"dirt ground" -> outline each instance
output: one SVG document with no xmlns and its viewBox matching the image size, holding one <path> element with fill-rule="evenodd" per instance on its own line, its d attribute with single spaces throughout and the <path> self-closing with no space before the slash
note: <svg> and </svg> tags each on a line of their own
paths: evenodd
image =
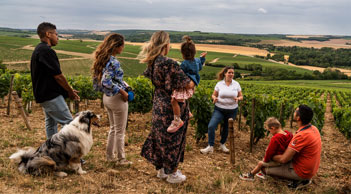
<svg viewBox="0 0 351 194">
<path fill-rule="evenodd" d="M 180 164 L 179 168 L 187 177 L 186 183 L 178 184 L 170 184 L 156 177 L 156 171 L 153 166 L 140 156 L 141 147 L 151 128 L 151 113 L 141 114 L 136 113 L 129 116 L 128 129 L 126 135 L 126 141 L 129 145 L 125 147 L 127 158 L 133 162 L 132 166 L 124 167 L 117 166 L 105 160 L 105 154 L 107 135 L 109 128 L 106 112 L 100 106 L 100 101 L 89 101 L 87 106 L 81 103 L 81 110 L 89 109 L 103 116 L 100 128 L 93 127 L 94 144 L 89 154 L 83 158 L 88 162 L 82 168 L 89 173 L 81 176 L 70 172 L 67 178 L 59 178 L 49 174 L 38 176 L 24 175 L 19 173 L 15 164 L 11 163 L 8 157 L 18 149 L 27 146 L 37 147 L 45 141 L 44 116 L 41 108 L 35 104 L 29 118 L 32 130 L 27 130 L 19 113 L 12 104 L 11 114 L 7 116 L 5 105 L 0 103 L 0 145 L 1 149 L 0 156 L 0 193 L 124 193 L 351 193 L 351 143 L 335 128 L 333 118 L 330 112 L 330 104 L 328 100 L 325 126 L 322 130 L 323 134 L 322 138 L 323 144 L 321 163 L 318 174 L 313 178 L 313 182 L 309 187 L 295 191 L 287 187 L 288 181 L 270 177 L 265 180 L 255 178 L 254 182 L 241 181 L 238 176 L 242 172 L 246 172 L 253 168 L 259 159 L 263 158 L 265 149 L 268 144 L 270 137 L 266 137 L 253 147 L 253 153 L 249 153 L 249 131 L 247 127 L 239 131 L 236 121 L 235 130 L 236 161 L 234 166 L 230 163 L 228 155 L 217 150 L 219 143 L 219 131 L 216 132 L 215 152 L 210 155 L 202 155 L 199 150 L 207 145 L 207 139 L 197 144 L 193 137 L 195 133 L 194 127 L 189 126 L 187 136 L 187 142 L 184 163 Z M 286 128 L 292 132 L 296 131 L 296 125 L 292 129 Z"/>
</svg>

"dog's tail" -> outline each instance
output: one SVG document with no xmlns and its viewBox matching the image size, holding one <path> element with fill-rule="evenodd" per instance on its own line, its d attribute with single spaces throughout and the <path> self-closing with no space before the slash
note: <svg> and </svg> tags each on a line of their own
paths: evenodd
<svg viewBox="0 0 351 194">
<path fill-rule="evenodd" d="M 56 162 L 51 159 L 50 157 L 46 156 L 41 157 L 34 153 L 37 151 L 33 148 L 30 148 L 26 150 L 20 150 L 10 156 L 10 160 L 14 161 L 14 163 L 18 164 L 18 169 L 21 173 L 25 174 L 26 173 L 34 174 L 38 174 L 44 170 L 51 169 L 55 169 L 56 167 Z"/>
<path fill-rule="evenodd" d="M 35 157 L 34 156 L 34 154 L 36 150 L 34 148 L 30 147 L 24 150 L 24 149 L 19 150 L 15 153 L 10 156 L 9 159 L 13 161 L 13 162 L 17 164 L 21 163 L 23 158 Z"/>
</svg>

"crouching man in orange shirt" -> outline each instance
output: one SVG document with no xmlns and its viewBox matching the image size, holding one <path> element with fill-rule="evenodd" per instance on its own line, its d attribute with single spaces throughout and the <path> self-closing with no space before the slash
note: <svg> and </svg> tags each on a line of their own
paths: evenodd
<svg viewBox="0 0 351 194">
<path fill-rule="evenodd" d="M 296 121 L 299 128 L 294 135 L 288 146 L 288 147 L 282 155 L 275 155 L 273 158 L 274 161 L 284 164 L 284 165 L 276 167 L 268 167 L 263 170 L 268 175 L 278 176 L 284 178 L 288 179 L 293 180 L 288 186 L 292 188 L 300 188 L 309 185 L 311 182 L 311 178 L 316 175 L 318 169 L 320 164 L 321 151 L 321 147 L 322 147 L 320 134 L 318 129 L 310 123 L 313 117 L 313 112 L 311 108 L 305 105 L 300 105 L 295 111 L 294 116 L 294 120 Z"/>
</svg>

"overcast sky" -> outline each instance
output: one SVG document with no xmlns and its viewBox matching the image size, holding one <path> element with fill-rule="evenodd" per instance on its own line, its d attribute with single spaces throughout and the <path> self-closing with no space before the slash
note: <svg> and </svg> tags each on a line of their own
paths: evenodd
<svg viewBox="0 0 351 194">
<path fill-rule="evenodd" d="M 56 24 L 58 29 L 114 30 L 125 29 L 141 29 L 191 31 L 221 32 L 234 33 L 265 34 L 296 34 L 351 35 L 351 0 L 345 0 L 95 0 L 91 1 L 87 0 L 0 0 L 0 27 L 21 28 L 35 29 L 40 22 L 47 21 Z"/>
</svg>

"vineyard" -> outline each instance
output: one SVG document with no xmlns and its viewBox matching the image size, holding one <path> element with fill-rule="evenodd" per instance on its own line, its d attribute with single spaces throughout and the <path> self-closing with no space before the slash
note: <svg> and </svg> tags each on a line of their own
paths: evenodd
<svg viewBox="0 0 351 194">
<path fill-rule="evenodd" d="M 271 85 L 263 85 L 253 84 L 249 82 L 240 83 L 246 98 L 240 104 L 239 119 L 243 116 L 248 126 L 253 122 L 254 140 L 254 144 L 267 135 L 267 131 L 264 130 L 263 125 L 264 121 L 270 116 L 275 116 L 280 120 L 283 126 L 292 125 L 292 116 L 295 109 L 301 104 L 305 104 L 311 107 L 315 113 L 312 122 L 318 129 L 322 129 L 324 122 L 324 118 L 327 96 L 330 94 L 332 98 L 332 108 L 337 126 L 340 130 L 347 138 L 351 138 L 351 122 L 350 118 L 351 92 L 295 87 Z M 203 80 L 196 90 L 194 97 L 190 99 L 190 106 L 194 113 L 194 117 L 193 124 L 197 125 L 196 140 L 205 139 L 207 131 L 207 125 L 212 113 L 213 107 L 210 96 L 217 81 Z M 130 103 L 130 107 L 129 111 L 132 113 L 136 112 L 143 113 L 150 112 L 152 105 L 152 85 L 150 81 L 142 77 L 130 78 L 126 80 L 134 90 L 136 95 L 136 100 Z M 27 112 L 31 112 L 31 104 L 34 99 L 31 82 L 30 74 L 19 74 L 14 74 L 13 89 L 21 97 Z M 73 77 L 69 77 L 68 81 L 73 88 L 78 90 L 82 102 L 88 103 L 88 100 L 94 100 L 103 98 L 101 94 L 93 90 L 91 78 L 83 76 L 77 76 Z M 0 97 L 4 104 L 4 97 L 8 94 L 11 76 L 8 72 L 0 75 Z M 75 108 L 71 108 L 71 111 L 75 112 L 79 111 L 79 101 Z M 67 104 L 73 104 L 69 100 Z"/>
<path fill-rule="evenodd" d="M 333 108 L 330 113 L 335 114 L 335 123 L 345 137 L 350 138 L 350 112 L 348 108 L 350 104 L 350 93 L 342 90 L 328 90 L 289 86 L 251 84 L 250 82 L 240 82 L 245 99 L 240 104 L 240 112 L 235 123 L 235 136 L 237 160 L 235 166 L 231 167 L 229 156 L 223 153 L 216 152 L 212 155 L 201 155 L 198 150 L 207 144 L 207 125 L 212 113 L 213 107 L 210 98 L 216 81 L 202 81 L 190 101 L 191 109 L 194 115 L 189 129 L 185 163 L 180 167 L 190 179 L 183 185 L 169 185 L 164 182 L 160 183 L 154 175 L 153 167 L 140 157 L 140 148 L 150 129 L 152 89 L 151 81 L 143 77 L 130 78 L 126 80 L 132 87 L 136 95 L 135 101 L 129 104 L 128 137 L 126 150 L 127 156 L 134 164 L 129 167 L 118 167 L 104 161 L 106 134 L 109 126 L 105 111 L 101 106 L 101 94 L 95 92 L 92 88 L 91 77 L 78 76 L 69 78 L 70 84 L 76 89 L 80 91 L 81 102 L 72 107 L 72 112 L 89 109 L 103 115 L 103 125 L 94 132 L 94 143 L 92 151 L 84 158 L 89 162 L 84 168 L 88 169 L 89 175 L 82 177 L 72 174 L 67 179 L 59 180 L 49 175 L 43 175 L 39 177 L 24 176 L 18 173 L 13 165 L 9 164 L 7 158 L 17 148 L 27 146 L 37 146 L 45 140 L 44 120 L 41 108 L 36 103 L 30 103 L 33 99 L 31 88 L 30 75 L 15 74 L 14 79 L 13 90 L 17 91 L 22 98 L 24 104 L 33 104 L 31 108 L 27 105 L 28 114 L 33 130 L 29 132 L 18 115 L 13 115 L 16 111 L 12 105 L 12 115 L 7 116 L 4 106 L 0 110 L 2 126 L 1 130 L 5 132 L 0 137 L 2 141 L 0 148 L 5 151 L 1 154 L 0 167 L 1 190 L 11 192 L 38 192 L 42 190 L 46 193 L 68 193 L 95 192 L 104 193 L 116 191 L 131 193 L 165 193 L 178 191 L 180 193 L 209 193 L 218 192 L 231 193 L 248 191 L 261 193 L 272 192 L 280 192 L 287 193 L 292 192 L 285 186 L 287 182 L 270 178 L 264 181 L 258 180 L 254 184 L 240 181 L 237 177 L 240 172 L 245 172 L 254 165 L 259 158 L 263 157 L 265 147 L 269 140 L 267 131 L 263 129 L 263 121 L 270 116 L 274 116 L 280 119 L 287 129 L 296 130 L 296 124 L 291 122 L 291 114 L 298 104 L 304 103 L 313 108 L 315 115 L 313 122 L 327 139 L 329 133 L 326 127 L 326 117 L 328 106 Z M 339 163 L 325 167 L 321 166 L 320 172 L 309 189 L 300 191 L 305 193 L 326 191 L 335 192 L 349 189 L 350 171 L 341 170 L 349 167 L 350 154 L 348 149 L 350 140 L 345 139 L 340 142 L 346 148 L 338 149 L 344 153 L 338 157 Z M 0 83 L 5 83 L 4 86 L 9 86 L 10 75 L 5 73 L 1 75 Z M 7 101 L 7 87 L 1 87 L 1 96 L 5 105 Z M 323 184 L 331 177 L 345 177 L 333 183 Z M 325 153 L 322 157 L 323 162 L 332 162 L 336 158 L 328 158 L 329 153 Z M 249 134 L 252 128 L 255 132 L 252 140 Z M 253 145 L 251 154 L 249 145 Z M 125 180 L 129 184 L 122 184 Z M 345 138 L 339 135 L 338 139 Z"/>
<path fill-rule="evenodd" d="M 244 99 L 239 105 L 239 113 L 234 124 L 235 136 L 236 164 L 232 165 L 229 160 L 229 155 L 217 151 L 212 155 L 203 155 L 198 151 L 207 145 L 207 126 L 213 111 L 211 95 L 217 81 L 203 79 L 190 100 L 190 107 L 194 116 L 189 127 L 184 163 L 179 167 L 187 176 L 187 182 L 179 185 L 171 185 L 157 179 L 154 168 L 140 156 L 140 149 L 151 128 L 151 115 L 153 86 L 149 80 L 140 75 L 145 68 L 145 64 L 139 64 L 135 57 L 140 50 L 140 46 L 126 45 L 125 50 L 120 60 L 126 75 L 126 80 L 135 92 L 135 100 L 129 103 L 129 110 L 126 153 L 128 159 L 134 162 L 132 166 L 120 167 L 105 161 L 106 142 L 109 123 L 101 100 L 102 94 L 93 90 L 89 69 L 93 59 L 87 58 L 61 61 L 61 67 L 71 86 L 78 91 L 81 98 L 80 102 L 67 101 L 73 114 L 79 111 L 89 109 L 103 116 L 101 128 L 93 128 L 94 144 L 92 150 L 85 158 L 88 162 L 83 168 L 88 171 L 88 175 L 80 176 L 71 173 L 64 180 L 50 175 L 32 176 L 19 174 L 14 165 L 9 162 L 8 157 L 18 148 L 29 146 L 37 147 L 45 140 L 45 120 L 41 107 L 34 100 L 30 74 L 6 69 L 0 62 L 0 131 L 0 150 L 0 193 L 109 193 L 113 192 L 126 193 L 289 193 L 295 192 L 287 188 L 287 181 L 276 179 L 269 177 L 265 180 L 257 180 L 253 183 L 240 181 L 238 175 L 249 170 L 263 157 L 270 138 L 269 132 L 262 127 L 267 117 L 276 116 L 286 129 L 292 132 L 296 131 L 296 124 L 292 120 L 294 109 L 301 104 L 306 104 L 314 110 L 314 117 L 312 123 L 321 131 L 323 144 L 321 167 L 311 186 L 296 193 L 351 193 L 351 108 L 351 85 L 349 80 L 338 81 L 302 80 L 280 81 L 250 81 L 238 80 L 242 88 Z M 0 59 L 10 62 L 29 59 L 32 51 L 21 49 L 27 45 L 35 45 L 37 40 L 16 37 L 6 38 L 0 36 Z M 259 63 L 266 67 L 280 67 L 281 64 L 273 63 L 252 57 L 222 53 L 208 52 L 208 62 L 217 59 L 214 65 L 231 64 L 236 63 L 242 66 Z M 71 40 L 62 40 L 55 49 L 91 54 L 99 43 Z M 12 79 L 12 91 L 16 91 L 20 97 L 32 129 L 28 130 L 13 101 L 9 104 L 9 92 Z M 201 78 L 217 73 L 221 68 L 213 66 L 205 66 Z M 172 49 L 168 56 L 177 59 L 181 58 L 179 50 Z M 27 64 L 17 64 L 20 71 L 29 71 Z M 59 53 L 59 58 L 69 59 L 75 57 Z M 216 133 L 216 147 L 219 143 L 220 126 Z M 241 73 L 250 73 L 250 71 L 240 70 Z"/>
</svg>

